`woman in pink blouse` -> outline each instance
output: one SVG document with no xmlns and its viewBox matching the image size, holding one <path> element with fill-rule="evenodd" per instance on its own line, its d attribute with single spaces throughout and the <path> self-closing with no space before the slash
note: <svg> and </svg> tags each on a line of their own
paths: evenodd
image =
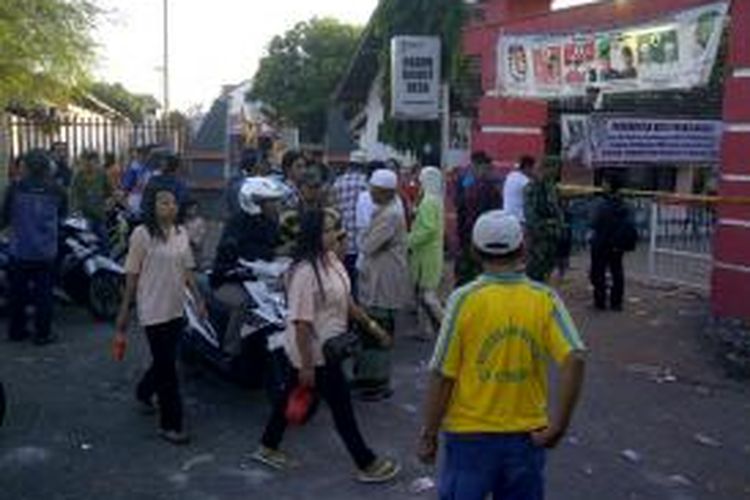
<svg viewBox="0 0 750 500">
<path fill-rule="evenodd" d="M 257 460 L 274 468 L 283 469 L 291 465 L 288 456 L 279 449 L 287 424 L 285 410 L 289 396 L 296 387 L 301 386 L 315 389 L 330 407 L 336 429 L 358 468 L 357 480 L 364 482 L 385 482 L 395 477 L 399 470 L 398 464 L 391 460 L 377 457 L 364 441 L 354 415 L 348 384 L 339 360 L 325 359 L 323 345 L 329 340 L 346 333 L 350 317 L 364 326 L 368 333 L 386 343 L 390 341 L 390 336 L 353 303 L 350 294 L 350 282 L 345 269 L 335 252 L 342 237 L 346 237 L 336 212 L 316 209 L 302 213 L 294 264 L 290 273 L 287 289 L 289 313 L 285 349 L 288 361 L 286 383 L 275 403 L 259 447 L 253 456 Z"/>
</svg>

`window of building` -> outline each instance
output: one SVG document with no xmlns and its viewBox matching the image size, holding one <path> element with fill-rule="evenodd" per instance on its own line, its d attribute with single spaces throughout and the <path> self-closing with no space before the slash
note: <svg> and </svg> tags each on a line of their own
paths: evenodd
<svg viewBox="0 0 750 500">
<path fill-rule="evenodd" d="M 467 4 L 468 10 L 468 18 L 470 23 L 479 24 L 483 23 L 486 19 L 485 5 L 486 1 L 484 0 L 464 0 L 464 3 Z"/>
</svg>

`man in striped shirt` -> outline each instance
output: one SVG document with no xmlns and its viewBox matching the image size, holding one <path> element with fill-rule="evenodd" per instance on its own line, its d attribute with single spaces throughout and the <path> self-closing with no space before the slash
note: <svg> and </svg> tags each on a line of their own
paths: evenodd
<svg viewBox="0 0 750 500">
<path fill-rule="evenodd" d="M 337 178 L 333 185 L 332 194 L 338 210 L 342 217 L 344 228 L 348 236 L 344 263 L 352 285 L 352 296 L 357 297 L 357 276 L 356 265 L 359 249 L 357 242 L 356 211 L 358 199 L 361 193 L 369 191 L 368 180 L 365 171 L 366 154 L 362 151 L 355 151 L 351 153 L 349 166 L 346 171 Z"/>
<path fill-rule="evenodd" d="M 425 421 L 420 440 L 420 457 L 427 462 L 433 461 L 437 452 L 438 432 L 442 431 L 446 458 L 440 475 L 440 497 L 483 500 L 491 493 L 493 498 L 535 500 L 543 498 L 543 473 L 546 449 L 555 447 L 568 429 L 583 381 L 585 347 L 563 302 L 551 288 L 527 279 L 523 272 L 523 230 L 517 218 L 507 212 L 496 210 L 484 214 L 477 220 L 472 233 L 473 250 L 482 262 L 484 274 L 452 294 L 431 364 L 432 376 L 427 399 Z M 551 359 L 561 368 L 559 403 L 554 419 L 548 417 L 547 362 Z"/>
</svg>

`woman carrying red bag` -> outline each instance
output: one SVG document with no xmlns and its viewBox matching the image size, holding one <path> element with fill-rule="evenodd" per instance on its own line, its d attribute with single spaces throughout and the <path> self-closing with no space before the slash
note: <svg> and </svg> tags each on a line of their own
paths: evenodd
<svg viewBox="0 0 750 500">
<path fill-rule="evenodd" d="M 285 350 L 287 362 L 285 384 L 275 401 L 259 447 L 253 455 L 254 459 L 277 469 L 289 468 L 291 462 L 288 456 L 279 449 L 287 424 L 287 407 L 290 396 L 298 386 L 314 388 L 330 407 L 336 429 L 358 469 L 357 479 L 362 482 L 384 482 L 394 478 L 399 471 L 399 465 L 391 460 L 377 457 L 365 443 L 356 421 L 347 381 L 339 360 L 326 359 L 323 353 L 326 341 L 346 334 L 350 317 L 364 326 L 368 333 L 387 343 L 391 339 L 383 330 L 353 303 L 350 297 L 350 283 L 345 269 L 335 252 L 339 240 L 344 236 L 339 217 L 329 211 L 314 209 L 302 213 L 294 264 L 290 272 L 287 289 L 289 311 Z"/>
<path fill-rule="evenodd" d="M 125 265 L 127 275 L 125 292 L 116 324 L 116 335 L 113 351 L 115 358 L 123 358 L 125 347 L 125 337 L 130 317 L 130 306 L 136 298 L 139 321 L 145 330 L 152 356 L 152 364 L 139 383 L 136 392 L 136 399 L 144 410 L 152 413 L 156 411 L 152 397 L 157 396 L 160 416 L 160 437 L 173 444 L 185 444 L 189 439 L 183 428 L 183 413 L 176 367 L 177 344 L 184 328 L 184 317 L 185 287 L 189 289 L 197 301 L 201 314 L 205 316 L 205 308 L 199 294 L 193 274 L 195 265 L 186 229 L 176 224 L 178 209 L 175 195 L 171 190 L 159 188 L 147 193 L 143 201 L 143 224 L 135 228 L 130 239 L 129 250 Z"/>
</svg>

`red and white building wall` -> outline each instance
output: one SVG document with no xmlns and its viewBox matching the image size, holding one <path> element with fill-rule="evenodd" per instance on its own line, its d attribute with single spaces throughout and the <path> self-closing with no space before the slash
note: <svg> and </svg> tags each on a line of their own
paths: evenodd
<svg viewBox="0 0 750 500">
<path fill-rule="evenodd" d="M 641 23 L 678 11 L 713 3 L 717 0 L 611 0 L 552 12 L 550 0 L 486 0 L 480 3 L 484 19 L 472 23 L 464 33 L 464 52 L 481 59 L 483 95 L 480 100 L 478 119 L 472 134 L 472 150 L 483 150 L 500 163 L 515 162 L 523 153 L 539 157 L 545 153 L 545 129 L 548 118 L 547 102 L 503 97 L 496 90 L 497 59 L 496 48 L 501 34 L 525 34 L 587 31 Z M 730 0 L 730 45 L 724 101 L 725 134 L 723 138 L 719 196 L 732 198 L 735 202 L 720 202 L 718 209 L 718 225 L 714 248 L 714 269 L 712 283 L 712 306 L 715 313 L 721 316 L 750 318 L 750 203 L 736 202 L 737 198 L 750 199 L 750 0 Z"/>
<path fill-rule="evenodd" d="M 750 200 L 750 2 L 746 0 L 734 0 L 730 8 L 731 24 L 723 113 L 725 129 L 723 138 L 719 196 L 729 198 Z M 719 203 L 717 232 L 714 244 L 714 269 L 712 287 L 712 301 L 714 310 L 718 315 L 750 318 L 750 203 Z"/>
</svg>

